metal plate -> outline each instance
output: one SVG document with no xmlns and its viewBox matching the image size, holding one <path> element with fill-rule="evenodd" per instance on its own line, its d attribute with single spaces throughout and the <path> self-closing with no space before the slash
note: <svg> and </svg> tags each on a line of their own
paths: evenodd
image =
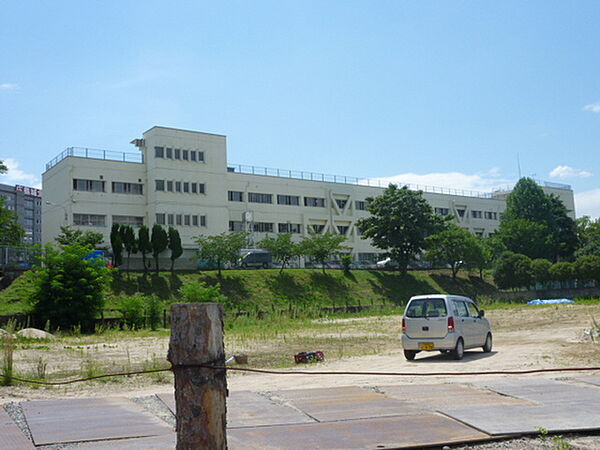
<svg viewBox="0 0 600 450">
<path fill-rule="evenodd" d="M 310 423 L 315 421 L 303 413 L 283 404 L 277 403 L 257 393 L 246 391 L 235 391 L 230 393 L 227 399 L 227 428 L 233 428 L 255 426 Z M 175 415 L 175 402 L 173 393 L 156 395 L 169 407 L 169 408 Z"/>
<path fill-rule="evenodd" d="M 595 402 L 600 403 L 600 390 L 592 386 L 584 386 L 547 379 L 538 378 L 536 379 L 513 379 L 505 381 L 488 382 L 484 384 L 487 388 L 505 395 L 516 397 L 546 405 L 552 404 L 579 403 Z"/>
<path fill-rule="evenodd" d="M 389 398 L 384 395 L 370 390 L 357 387 L 340 387 L 334 388 L 280 391 L 273 393 L 278 397 L 289 402 L 302 411 L 319 421 L 330 421 L 403 415 L 417 414 L 424 411 L 412 404 Z"/>
<path fill-rule="evenodd" d="M 489 436 L 460 423 L 437 414 L 418 414 L 405 416 L 298 425 L 234 429 L 228 432 L 228 448 L 233 449 L 307 449 L 334 449 L 395 448 L 429 446 L 488 439 Z"/>
<path fill-rule="evenodd" d="M 77 445 L 76 449 L 113 450 L 117 449 L 122 450 L 173 450 L 176 446 L 177 437 L 174 432 L 167 435 L 153 437 L 126 439 L 109 440 L 83 443 Z"/>
<path fill-rule="evenodd" d="M 26 437 L 13 421 L 4 409 L 5 408 L 0 407 L 0 448 L 4 450 L 22 450 L 33 449 L 35 448 L 31 441 Z"/>
<path fill-rule="evenodd" d="M 591 384 L 596 386 L 600 386 L 600 376 L 595 376 L 591 377 L 587 377 L 575 378 L 576 381 L 585 382 L 583 383 Z"/>
<path fill-rule="evenodd" d="M 25 402 L 21 404 L 32 434 L 35 445 L 42 445 L 82 441 L 135 437 L 155 436 L 172 432 L 172 428 L 128 399 L 124 398 L 95 398 L 91 399 L 76 399 L 49 401 L 39 401 Z"/>
</svg>

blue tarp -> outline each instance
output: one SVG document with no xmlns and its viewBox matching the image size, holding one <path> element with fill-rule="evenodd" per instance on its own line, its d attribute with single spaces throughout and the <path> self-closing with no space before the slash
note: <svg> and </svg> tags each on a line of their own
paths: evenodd
<svg viewBox="0 0 600 450">
<path fill-rule="evenodd" d="M 571 303 L 575 303 L 573 300 L 565 298 L 561 298 L 563 299 L 535 299 L 528 302 L 526 303 L 529 305 L 541 305 L 554 304 Z"/>
</svg>

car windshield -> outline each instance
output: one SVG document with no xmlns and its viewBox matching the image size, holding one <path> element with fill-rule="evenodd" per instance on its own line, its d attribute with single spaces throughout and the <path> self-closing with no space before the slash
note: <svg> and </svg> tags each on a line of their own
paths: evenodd
<svg viewBox="0 0 600 450">
<path fill-rule="evenodd" d="M 435 317 L 445 317 L 447 313 L 446 305 L 443 299 L 428 298 L 426 299 L 416 299 L 411 302 L 406 312 L 406 316 L 414 318 Z"/>
</svg>

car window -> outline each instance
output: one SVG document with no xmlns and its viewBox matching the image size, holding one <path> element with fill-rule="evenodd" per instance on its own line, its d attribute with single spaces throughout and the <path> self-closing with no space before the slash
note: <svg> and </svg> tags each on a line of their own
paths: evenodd
<svg viewBox="0 0 600 450">
<path fill-rule="evenodd" d="M 466 305 L 465 302 L 461 301 L 454 301 L 455 307 L 457 311 L 459 316 L 464 317 L 469 317 L 469 313 Z"/>
<path fill-rule="evenodd" d="M 418 299 L 412 301 L 407 309 L 406 316 L 415 318 L 420 317 L 445 317 L 447 313 L 446 305 L 443 299 Z"/>
<path fill-rule="evenodd" d="M 477 307 L 472 303 L 468 302 L 470 303 L 467 303 L 470 315 L 473 317 L 478 317 L 479 315 L 479 311 Z"/>
</svg>

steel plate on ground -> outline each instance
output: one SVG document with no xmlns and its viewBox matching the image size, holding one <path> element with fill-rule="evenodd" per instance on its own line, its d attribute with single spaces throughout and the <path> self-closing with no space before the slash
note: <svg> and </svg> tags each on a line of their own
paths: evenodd
<svg viewBox="0 0 600 450">
<path fill-rule="evenodd" d="M 78 399 L 43 401 L 22 402 L 21 404 L 32 434 L 35 445 L 42 445 L 82 441 L 135 437 L 153 436 L 170 433 L 173 429 L 164 422 L 126 398 L 93 398 L 91 399 Z"/>
<path fill-rule="evenodd" d="M 122 450 L 173 450 L 176 446 L 177 438 L 175 432 L 169 434 L 160 436 L 140 438 L 134 438 L 88 442 L 77 445 L 76 449 L 113 450 L 117 449 Z"/>
<path fill-rule="evenodd" d="M 576 381 L 583 382 L 589 384 L 595 385 L 596 386 L 600 386 L 600 376 L 594 376 L 590 377 L 585 377 L 575 378 Z"/>
<path fill-rule="evenodd" d="M 35 448 L 31 441 L 26 437 L 13 421 L 4 409 L 5 408 L 0 407 L 0 449 L 7 450 L 22 450 L 33 449 Z"/>
<path fill-rule="evenodd" d="M 487 388 L 505 395 L 516 397 L 546 405 L 560 403 L 561 405 L 567 403 L 584 403 L 595 402 L 600 403 L 600 390 L 592 386 L 583 386 L 565 382 L 536 378 L 538 379 L 514 379 L 506 381 L 497 381 L 487 382 L 483 384 Z"/>
<path fill-rule="evenodd" d="M 273 395 L 293 404 L 297 408 L 319 421 L 330 421 L 380 417 L 400 415 L 418 414 L 424 411 L 412 404 L 389 398 L 382 394 L 370 390 L 357 387 L 341 387 L 335 388 L 277 391 Z"/>
<path fill-rule="evenodd" d="M 230 393 L 227 399 L 227 427 L 231 428 L 266 425 L 291 424 L 309 423 L 315 421 L 306 415 L 290 407 L 274 402 L 263 396 L 257 393 L 248 391 L 235 391 Z M 158 394 L 158 398 L 162 400 L 175 415 L 175 401 L 173 393 L 167 394 Z"/>
<path fill-rule="evenodd" d="M 454 420 L 435 414 L 419 414 L 402 416 L 307 424 L 234 429 L 228 432 L 228 448 L 233 449 L 286 449 L 290 448 L 299 449 L 309 448 L 314 449 L 330 449 L 399 448 L 440 445 L 452 443 L 482 440 L 489 438 L 489 436 Z"/>
<path fill-rule="evenodd" d="M 533 404 L 525 400 L 498 394 L 498 393 L 459 384 L 428 384 L 424 385 L 405 385 L 383 386 L 378 387 L 378 390 L 391 398 L 408 402 L 420 407 L 433 410 L 445 407 L 450 407 L 472 405 L 497 405 L 520 406 L 530 406 Z"/>
</svg>

